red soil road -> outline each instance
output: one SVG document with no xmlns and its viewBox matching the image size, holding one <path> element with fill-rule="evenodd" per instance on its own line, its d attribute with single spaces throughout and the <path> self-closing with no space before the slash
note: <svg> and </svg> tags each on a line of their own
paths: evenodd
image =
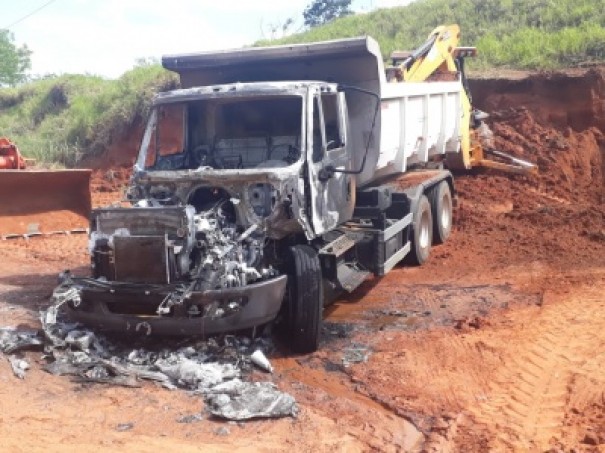
<svg viewBox="0 0 605 453">
<path fill-rule="evenodd" d="M 541 173 L 536 177 L 509 176 L 493 172 L 457 176 L 459 195 L 453 234 L 446 244 L 434 248 L 430 260 L 421 268 L 401 266 L 382 279 L 369 280 L 360 289 L 327 309 L 321 349 L 317 353 L 294 357 L 282 348 L 271 358 L 277 373 L 266 378 L 293 394 L 301 404 L 301 416 L 293 420 L 258 421 L 237 425 L 207 420 L 192 424 L 176 423 L 177 417 L 201 410 L 200 398 L 147 385 L 135 390 L 97 386 L 86 387 L 40 372 L 39 353 L 25 354 L 35 363 L 23 382 L 13 377 L 7 362 L 0 362 L 0 436 L 7 451 L 151 450 L 216 451 L 368 451 L 605 451 L 605 309 L 604 148 L 601 124 L 572 119 L 595 117 L 594 104 L 577 95 L 566 105 L 553 106 L 550 98 L 540 102 L 541 96 L 569 86 L 602 100 L 603 92 L 594 71 L 585 76 L 572 73 L 573 84 L 564 76 L 533 76 L 529 81 L 482 81 L 482 100 L 493 103 L 492 122 L 498 147 L 537 162 Z M 76 236 L 0 242 L 0 325 L 37 325 L 37 310 L 46 305 L 57 273 L 65 267 L 87 272 L 86 237 Z M 118 170 L 96 172 L 93 198 L 98 204 L 116 200 L 128 175 Z M 372 350 L 367 362 L 343 367 L 343 351 L 358 344 Z M 134 423 L 131 431 L 117 432 L 117 424 Z M 226 436 L 216 430 L 227 427 Z"/>
</svg>

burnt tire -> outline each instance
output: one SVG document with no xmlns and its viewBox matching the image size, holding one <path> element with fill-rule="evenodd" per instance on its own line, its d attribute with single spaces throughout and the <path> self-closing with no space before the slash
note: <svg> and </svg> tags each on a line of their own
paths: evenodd
<svg viewBox="0 0 605 453">
<path fill-rule="evenodd" d="M 444 180 L 431 190 L 429 196 L 433 221 L 433 242 L 437 244 L 444 243 L 450 235 L 452 230 L 453 210 L 452 196 L 449 184 Z"/>
<path fill-rule="evenodd" d="M 284 323 L 283 336 L 292 351 L 299 353 L 309 353 L 317 350 L 319 343 L 320 332 L 323 313 L 323 292 L 321 268 L 317 252 L 311 246 L 301 245 L 288 248 L 287 266 L 288 278 Z"/>
<path fill-rule="evenodd" d="M 413 214 L 411 249 L 409 256 L 411 264 L 422 265 L 428 259 L 432 243 L 433 231 L 433 226 L 431 208 L 428 198 L 424 194 L 419 199 Z"/>
</svg>

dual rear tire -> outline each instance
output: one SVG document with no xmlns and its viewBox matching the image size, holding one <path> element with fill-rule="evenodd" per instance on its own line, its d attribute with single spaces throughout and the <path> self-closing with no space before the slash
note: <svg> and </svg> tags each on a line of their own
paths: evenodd
<svg viewBox="0 0 605 453">
<path fill-rule="evenodd" d="M 431 210 L 433 219 L 433 237 L 434 243 L 439 244 L 444 243 L 449 237 L 452 231 L 453 209 L 452 195 L 449 184 L 445 181 L 442 181 L 429 192 L 429 198 L 431 206 Z"/>
<path fill-rule="evenodd" d="M 450 235 L 452 230 L 453 207 L 451 191 L 449 185 L 446 181 L 442 181 L 425 194 L 420 197 L 413 212 L 412 235 L 411 242 L 410 261 L 414 264 L 421 265 L 428 259 L 433 242 L 438 244 L 445 242 Z"/>
</svg>

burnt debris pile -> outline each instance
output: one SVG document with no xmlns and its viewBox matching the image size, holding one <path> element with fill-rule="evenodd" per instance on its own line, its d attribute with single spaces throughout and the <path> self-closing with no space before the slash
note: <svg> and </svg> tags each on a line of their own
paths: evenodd
<svg viewBox="0 0 605 453">
<path fill-rule="evenodd" d="M 168 389 L 182 389 L 202 395 L 207 409 L 215 417 L 233 420 L 295 416 L 298 409 L 293 396 L 280 391 L 271 381 L 253 382 L 251 376 L 254 366 L 270 372 L 271 366 L 265 355 L 273 349 L 270 339 L 264 337 L 252 338 L 231 335 L 203 340 L 188 339 L 155 341 L 151 338 L 117 338 L 95 333 L 79 324 L 65 321 L 58 306 L 51 306 L 47 311 L 41 312 L 42 330 L 8 327 L 0 328 L 0 351 L 6 355 L 16 376 L 23 379 L 30 365 L 20 353 L 26 349 L 43 349 L 46 362 L 44 370 L 54 375 L 69 375 L 75 382 L 88 383 L 98 383 L 138 388 L 143 380 L 153 381 Z"/>
</svg>

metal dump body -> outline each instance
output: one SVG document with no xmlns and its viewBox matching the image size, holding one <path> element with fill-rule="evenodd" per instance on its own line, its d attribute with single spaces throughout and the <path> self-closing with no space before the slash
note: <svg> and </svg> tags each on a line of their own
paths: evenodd
<svg viewBox="0 0 605 453">
<path fill-rule="evenodd" d="M 433 156 L 459 152 L 460 148 L 460 124 L 462 117 L 461 97 L 463 88 L 460 82 L 438 82 L 392 83 L 383 85 L 381 95 L 381 111 L 380 150 L 374 163 L 375 177 L 393 173 L 405 172 L 411 165 L 428 161 Z"/>
<path fill-rule="evenodd" d="M 244 83 L 318 80 L 359 87 L 380 95 L 381 103 L 373 130 L 372 125 L 376 103 L 374 98 L 366 94 L 353 91 L 346 91 L 350 126 L 349 146 L 352 150 L 355 168 L 361 166 L 366 147 L 370 143 L 365 169 L 357 178 L 358 186 L 366 185 L 379 177 L 406 171 L 411 165 L 428 161 L 433 156 L 460 151 L 460 123 L 463 113 L 461 101 L 462 85 L 460 81 L 438 82 L 387 83 L 383 60 L 377 41 L 369 37 L 361 37 L 315 43 L 229 50 L 202 53 L 164 56 L 161 62 L 165 68 L 179 73 L 183 88 L 240 82 Z"/>
</svg>

